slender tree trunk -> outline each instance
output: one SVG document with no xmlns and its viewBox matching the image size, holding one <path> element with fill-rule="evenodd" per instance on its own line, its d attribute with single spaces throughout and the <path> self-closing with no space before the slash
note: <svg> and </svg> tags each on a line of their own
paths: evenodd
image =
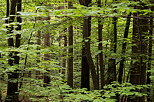
<svg viewBox="0 0 154 102">
<path fill-rule="evenodd" d="M 40 48 L 42 41 L 41 43 L 42 36 L 42 32 L 43 31 L 39 30 L 37 32 L 37 40 L 36 44 L 38 45 L 37 50 L 38 51 L 37 54 L 37 61 L 36 59 L 38 65 L 40 62 L 40 54 L 39 50 L 40 52 Z M 36 79 L 41 79 L 42 77 L 41 72 L 37 70 L 36 73 Z M 39 20 L 37 21 L 42 20 L 42 17 L 37 17 L 36 16 L 35 21 Z M 39 64 L 38 67 L 39 69 Z"/>
<path fill-rule="evenodd" d="M 41 44 L 41 32 L 42 31 L 38 30 L 37 35 L 37 45 L 40 46 Z M 40 51 L 39 53 L 40 48 L 38 46 L 37 51 L 38 49 L 37 58 L 37 63 L 40 63 Z M 36 71 L 36 78 L 39 79 L 41 78 L 40 75 L 41 77 L 40 73 L 41 75 L 40 71 Z M 39 67 L 39 66 L 38 65 L 38 67 Z"/>
<path fill-rule="evenodd" d="M 16 102 L 20 101 L 18 99 L 19 92 L 18 94 L 18 81 L 19 75 L 18 71 L 20 70 L 16 70 L 13 72 L 9 72 L 8 75 L 8 80 L 7 91 L 7 95 L 5 101 L 6 102 Z M 9 10 L 9 0 L 7 0 L 7 11 L 7 16 L 9 16 L 9 14 L 11 15 L 15 15 L 17 10 L 17 12 L 20 12 L 21 11 L 21 7 L 22 1 L 20 0 L 12 0 L 11 3 L 10 14 L 9 12 L 8 14 Z M 15 64 L 17 65 L 19 64 L 19 60 L 20 58 L 17 54 L 19 53 L 17 52 L 10 52 L 10 55 L 8 55 L 12 58 L 14 58 L 14 61 L 13 59 L 9 59 L 8 62 L 9 65 L 12 66 Z M 20 46 L 20 42 L 21 34 L 16 34 L 15 47 L 19 48 L 18 47 Z M 9 38 L 8 41 L 8 46 L 10 47 L 14 47 L 14 42 L 13 38 Z M 10 16 L 9 22 L 7 23 L 11 23 L 14 22 L 15 18 L 15 16 Z M 13 33 L 13 26 L 11 26 L 11 27 L 7 29 L 9 30 L 8 34 L 11 33 Z M 17 22 L 21 23 L 22 22 L 21 17 L 18 16 L 17 18 Z M 16 30 L 21 30 L 21 26 L 22 25 L 18 24 Z"/>
<path fill-rule="evenodd" d="M 50 78 L 49 71 L 50 71 L 47 67 L 46 70 L 48 72 L 44 73 L 44 87 L 45 87 L 50 84 Z M 49 47 L 50 47 L 50 33 L 49 32 L 45 32 L 44 37 L 44 46 Z M 44 54 L 44 60 L 46 61 L 50 60 L 50 54 Z M 48 17 L 44 20 L 50 20 L 50 17 Z M 47 66 L 48 66 L 48 65 L 47 64 Z"/>
<path fill-rule="evenodd" d="M 98 58 L 99 62 L 100 72 L 100 78 L 101 88 L 102 90 L 105 84 L 105 82 L 104 69 L 105 69 L 103 57 L 104 56 L 102 50 L 103 50 L 102 39 L 103 39 L 102 36 L 102 28 L 103 30 L 102 18 L 98 18 L 98 39 L 99 43 L 98 46 L 98 50 L 101 51 L 98 55 L 99 60 Z M 98 7 L 101 7 L 101 0 L 98 0 L 97 3 L 98 3 Z M 99 73 L 98 74 L 99 76 Z"/>
<path fill-rule="evenodd" d="M 153 46 L 152 42 L 153 38 L 152 40 L 153 30 L 153 19 L 151 16 L 150 22 L 150 26 L 149 37 L 150 35 L 149 39 L 148 52 L 148 61 L 147 70 L 151 70 L 152 58 L 152 44 Z M 151 78 L 150 80 L 151 72 L 147 72 L 147 80 L 146 84 L 151 84 Z M 150 89 L 147 89 L 148 93 L 148 94 L 147 98 L 148 102 L 151 102 L 151 98 L 150 95 L 152 91 L 151 90 L 151 86 Z"/>
<path fill-rule="evenodd" d="M 81 65 L 82 63 L 81 74 L 81 88 L 88 88 L 86 89 L 90 90 L 90 80 L 89 75 L 90 77 L 90 70 L 91 72 L 92 79 L 93 81 L 94 89 L 99 89 L 98 76 L 96 72 L 95 66 L 93 61 L 92 58 L 90 48 L 90 38 L 89 38 L 91 34 L 91 17 L 86 17 L 88 18 L 84 18 L 83 27 L 83 39 L 82 54 L 82 61 Z M 89 0 L 79 0 L 80 4 L 88 7 L 91 3 L 93 1 Z"/>
<path fill-rule="evenodd" d="M 114 81 L 116 81 L 116 59 L 115 58 L 111 58 L 109 59 L 108 72 L 107 70 L 108 74 L 107 81 L 106 80 L 107 84 L 109 84 Z M 115 17 L 113 17 L 113 22 L 112 20 L 113 26 L 113 34 L 111 36 L 111 52 L 115 53 L 116 55 L 117 45 L 117 18 Z"/>
<path fill-rule="evenodd" d="M 150 19 L 150 23 L 149 36 L 149 40 L 148 44 L 149 42 L 148 49 L 148 61 L 147 70 L 151 70 L 152 68 L 151 64 L 152 66 L 152 49 L 153 43 L 152 45 L 153 41 L 153 37 L 152 39 L 153 33 L 153 29 L 154 31 L 153 25 L 154 27 L 153 20 L 153 16 L 152 15 L 154 14 L 151 14 Z M 148 93 L 149 93 L 147 97 L 147 101 L 149 102 L 153 102 L 154 101 L 153 97 L 154 93 L 153 95 L 153 88 L 151 91 L 151 86 L 148 90 L 147 88 Z M 147 80 L 146 84 L 151 84 L 151 82 L 150 75 L 151 77 L 151 72 L 147 72 Z M 151 11 L 154 11 L 154 6 L 152 6 L 151 9 Z M 150 3 L 154 4 L 154 0 L 153 2 Z"/>
<path fill-rule="evenodd" d="M 120 63 L 119 70 L 118 82 L 121 83 L 122 83 L 123 77 L 124 64 L 125 60 L 126 46 L 127 43 L 124 41 L 124 43 L 122 45 L 122 54 L 123 58 L 122 56 Z M 131 14 L 132 13 L 130 13 L 127 18 L 125 30 L 124 35 L 124 39 L 128 38 L 129 30 L 130 23 L 131 17 L 130 19 Z"/>
<path fill-rule="evenodd" d="M 113 57 L 109 59 L 108 69 L 107 72 L 108 74 L 106 83 L 109 84 L 114 81 L 116 81 L 116 58 L 113 58 Z M 113 28 L 111 36 L 111 46 L 110 49 L 111 47 L 111 52 L 115 54 L 116 54 L 117 46 L 117 17 L 113 17 L 112 24 Z M 116 10 L 112 11 L 115 13 L 116 13 Z M 118 0 L 113 0 L 114 2 Z"/>
<path fill-rule="evenodd" d="M 71 26 L 73 25 L 69 26 L 68 31 L 68 47 L 69 45 L 68 51 L 68 55 L 69 57 L 67 63 L 68 63 L 67 70 L 67 84 L 71 87 L 73 88 L 73 26 Z M 68 1 L 68 9 L 71 9 L 73 5 L 72 6 L 72 2 Z"/>
<path fill-rule="evenodd" d="M 152 42 L 153 28 L 153 18 L 151 16 L 150 23 L 150 28 L 149 37 L 150 35 L 149 39 L 148 52 L 148 67 L 147 65 L 149 71 L 150 69 L 151 71 L 151 63 L 152 57 L 151 59 L 152 55 Z M 150 84 L 151 82 L 150 78 L 151 74 L 150 72 L 147 72 L 147 84 Z"/>
</svg>

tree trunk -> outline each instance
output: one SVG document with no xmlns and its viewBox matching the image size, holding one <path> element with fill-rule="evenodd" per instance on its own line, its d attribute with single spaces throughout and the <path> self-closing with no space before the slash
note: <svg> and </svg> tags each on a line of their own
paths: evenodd
<svg viewBox="0 0 154 102">
<path fill-rule="evenodd" d="M 89 78 L 90 74 L 90 67 L 88 63 L 88 58 L 87 60 L 85 49 L 86 51 L 85 44 L 86 36 L 87 38 L 90 34 L 91 28 L 90 30 L 91 25 L 90 24 L 91 20 L 90 22 L 91 18 L 89 17 L 85 19 L 84 18 L 83 27 L 83 38 L 82 53 L 82 57 L 81 66 L 82 64 L 81 69 L 81 88 L 88 88 L 86 89 L 90 90 L 90 76 Z M 90 4 L 84 4 L 85 0 L 79 0 L 79 1 L 81 5 L 85 5 L 87 6 Z"/>
<path fill-rule="evenodd" d="M 108 68 L 108 72 L 107 70 L 108 74 L 107 81 L 106 80 L 107 84 L 109 84 L 114 81 L 116 81 L 116 59 L 114 58 L 110 58 L 109 61 Z M 112 20 L 113 26 L 113 34 L 111 36 L 111 52 L 116 54 L 117 46 L 117 18 L 115 17 L 113 17 L 113 22 Z"/>
<path fill-rule="evenodd" d="M 105 69 L 103 57 L 104 56 L 102 50 L 103 50 L 102 39 L 103 39 L 102 36 L 102 28 L 103 30 L 102 18 L 98 18 L 98 42 L 99 42 L 98 46 L 98 50 L 101 51 L 98 55 L 99 60 L 100 74 L 100 78 L 101 88 L 102 90 L 105 84 L 105 78 L 104 71 Z M 98 7 L 101 7 L 101 0 L 96 1 L 98 2 Z"/>
<path fill-rule="evenodd" d="M 88 63 L 88 58 L 87 60 L 85 49 L 86 51 L 85 44 L 83 44 L 82 49 L 82 60 L 81 65 L 82 63 L 81 72 L 81 88 L 88 88 L 86 89 L 90 90 L 90 76 L 89 78 L 90 74 L 89 76 L 90 72 L 89 69 L 90 71 L 90 67 Z M 86 40 L 85 39 L 85 34 L 87 34 L 88 33 L 89 35 L 89 26 L 88 28 L 89 23 L 89 19 L 84 19 L 83 28 L 83 40 Z M 82 42 L 84 43 L 85 41 Z"/>
<path fill-rule="evenodd" d="M 81 88 L 88 88 L 86 89 L 90 90 L 90 80 L 89 75 L 90 77 L 89 73 L 90 73 L 89 71 L 91 70 L 92 79 L 93 81 L 94 89 L 99 89 L 98 77 L 95 69 L 94 62 L 93 62 L 90 50 L 90 38 L 89 38 L 91 34 L 91 17 L 86 17 L 88 18 L 84 18 L 83 27 L 83 39 L 82 54 L 82 61 L 81 65 L 82 63 L 81 74 Z M 79 0 L 80 4 L 88 7 L 91 3 L 93 1 L 89 0 Z"/>
<path fill-rule="evenodd" d="M 122 56 L 120 63 L 119 70 L 118 82 L 121 83 L 122 83 L 123 77 L 124 64 L 125 60 L 126 47 L 126 43 L 125 39 L 128 38 L 129 30 L 130 23 L 131 17 L 130 19 L 131 14 L 132 13 L 130 13 L 127 18 L 125 30 L 124 35 L 124 43 L 122 45 L 122 54 L 123 58 Z"/>
<path fill-rule="evenodd" d="M 18 99 L 19 92 L 18 94 L 18 81 L 19 75 L 18 71 L 20 70 L 16 70 L 13 72 L 9 72 L 8 75 L 7 93 L 7 95 L 5 101 L 6 102 L 16 102 L 20 101 Z M 22 1 L 20 0 L 12 0 L 11 3 L 10 15 L 15 15 L 17 10 L 18 13 L 19 12 L 21 11 Z M 19 64 L 19 60 L 20 58 L 17 54 L 19 53 L 17 52 L 10 52 L 10 55 L 8 55 L 12 58 L 14 58 L 14 61 L 13 59 L 9 59 L 8 62 L 9 65 L 12 66 L 15 64 L 17 65 Z M 19 48 L 18 47 L 20 46 L 20 42 L 21 34 L 16 34 L 15 47 Z M 14 47 L 14 42 L 13 38 L 9 38 L 8 41 L 8 46 L 10 47 Z M 10 18 L 8 22 L 9 23 L 10 23 L 14 22 L 15 16 L 10 16 Z M 9 16 L 9 0 L 7 0 L 7 16 Z M 13 33 L 13 26 L 11 26 L 11 27 L 7 29 L 9 30 L 8 34 L 11 33 Z M 22 21 L 20 16 L 17 17 L 17 22 L 21 23 Z M 18 24 L 16 30 L 21 30 L 21 26 L 22 25 Z"/>
<path fill-rule="evenodd" d="M 147 56 L 146 58 L 147 54 L 147 45 L 148 47 L 146 36 L 147 38 L 148 27 L 149 29 L 148 24 L 148 18 L 147 20 L 146 15 L 142 15 L 141 13 L 134 13 L 133 26 L 133 27 L 132 44 L 135 46 L 132 46 L 132 65 L 130 75 L 130 82 L 135 85 L 142 85 L 146 84 L 146 64 Z M 134 97 L 136 98 L 129 100 L 132 102 L 145 102 L 145 101 L 144 97 Z M 135 9 L 141 9 L 139 10 L 147 9 L 147 8 L 144 3 L 142 3 L 138 4 L 141 6 L 136 6 Z"/>
<path fill-rule="evenodd" d="M 67 70 L 67 84 L 71 87 L 73 88 L 73 26 L 71 26 L 73 25 L 69 26 L 68 31 L 68 47 L 69 45 L 68 51 L 68 55 L 69 57 L 67 63 L 68 63 Z M 71 9 L 73 5 L 72 6 L 72 2 L 68 1 L 68 9 Z"/>
<path fill-rule="evenodd" d="M 153 37 L 152 39 L 153 33 L 153 29 L 154 31 L 153 26 L 154 26 L 153 23 L 153 16 L 152 15 L 154 14 L 151 14 L 150 19 L 150 23 L 149 36 L 149 40 L 148 44 L 149 42 L 148 49 L 148 61 L 147 70 L 151 70 L 152 68 L 151 64 L 152 66 L 152 49 L 153 43 L 152 45 L 153 41 Z M 151 87 L 147 89 L 148 94 L 149 93 L 147 97 L 147 101 L 149 102 L 153 102 L 154 101 L 153 97 L 154 93 L 153 95 L 153 88 L 151 91 Z M 146 84 L 151 84 L 151 78 L 150 80 L 151 72 L 147 72 L 147 80 Z M 154 11 L 154 6 L 152 6 L 151 9 L 151 11 Z M 154 2 L 150 2 L 153 4 L 154 4 Z"/>
<path fill-rule="evenodd" d="M 108 74 L 106 83 L 109 84 L 114 81 L 116 81 L 116 58 L 115 58 L 111 56 L 112 58 L 109 59 L 108 69 L 107 72 Z M 117 46 L 117 17 L 113 17 L 112 23 L 113 29 L 111 35 L 111 44 L 110 51 L 115 54 L 116 54 Z M 116 10 L 112 11 L 115 13 L 116 13 Z M 113 2 L 117 1 L 118 0 L 113 0 Z"/>
<path fill-rule="evenodd" d="M 39 29 L 37 32 L 37 45 L 40 46 L 41 44 L 41 31 Z M 40 63 L 40 51 L 39 53 L 40 48 L 38 46 L 37 51 L 38 49 L 37 57 L 37 61 L 36 59 L 37 63 Z M 41 77 L 40 73 L 41 75 L 40 71 L 36 71 L 36 78 L 39 79 L 41 78 L 40 75 Z M 39 69 L 39 64 L 38 67 Z"/>
<path fill-rule="evenodd" d="M 134 15 L 133 26 L 133 34 L 132 38 L 133 42 L 132 43 L 136 45 L 134 46 L 132 46 L 132 55 L 133 53 L 132 59 L 134 63 L 132 65 L 131 73 L 130 77 L 130 81 L 132 84 L 139 85 L 145 84 L 146 80 L 146 76 L 145 78 L 146 72 L 146 63 L 145 63 L 147 51 L 147 45 L 146 38 L 149 26 L 148 28 L 148 19 L 144 16 L 138 16 L 140 15 L 139 13 L 135 13 Z M 137 17 L 139 18 L 134 18 Z"/>
<path fill-rule="evenodd" d="M 46 70 L 48 72 L 44 73 L 44 87 L 45 87 L 50 84 L 50 78 L 49 71 L 50 71 L 47 67 Z M 50 47 L 50 33 L 49 32 L 45 32 L 44 37 L 44 46 L 46 47 Z M 46 61 L 50 60 L 50 54 L 46 53 L 48 54 L 44 54 L 44 60 Z M 50 20 L 50 17 L 46 17 L 48 18 L 45 18 L 45 20 Z M 48 66 L 48 65 L 47 64 L 47 66 Z"/>
</svg>

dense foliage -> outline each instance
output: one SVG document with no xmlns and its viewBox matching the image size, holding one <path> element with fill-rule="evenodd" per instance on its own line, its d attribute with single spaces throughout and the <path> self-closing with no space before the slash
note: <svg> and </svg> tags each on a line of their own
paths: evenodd
<svg viewBox="0 0 154 102">
<path fill-rule="evenodd" d="M 85 0 L 26 0 L 21 1 L 22 8 L 21 11 L 19 5 L 21 0 L 2 0 L 0 2 L 0 101 L 11 102 L 32 102 L 30 101 L 39 102 L 117 102 L 137 102 L 139 99 L 141 102 L 154 101 L 153 96 L 153 81 L 154 77 L 153 74 L 154 70 L 153 67 L 154 63 L 153 58 L 153 44 L 152 46 L 153 32 L 154 2 L 149 0 L 93 0 L 87 5 Z M 89 80 L 91 82 L 82 84 L 85 76 L 81 73 L 83 69 L 90 72 Z M 15 83 L 12 85 L 17 85 L 17 89 L 14 93 L 14 88 L 9 88 L 9 83 Z M 86 55 L 88 67 L 83 67 L 84 58 Z M 11 14 L 13 9 L 13 2 L 17 6 L 15 14 Z M 88 83 L 90 88 L 83 86 L 87 86 Z M 13 100 L 14 95 L 17 99 Z M 9 9 L 10 11 L 8 16 L 7 14 Z M 98 82 L 98 86 L 96 89 L 97 83 L 94 82 Z M 89 27 L 86 31 L 86 26 Z M 16 62 L 18 58 L 19 63 Z M 12 47 L 10 41 L 12 41 Z M 16 74 L 19 77 L 15 77 Z"/>
</svg>

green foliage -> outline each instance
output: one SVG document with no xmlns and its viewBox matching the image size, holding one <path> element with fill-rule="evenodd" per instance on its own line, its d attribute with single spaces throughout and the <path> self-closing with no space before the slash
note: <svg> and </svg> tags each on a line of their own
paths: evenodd
<svg viewBox="0 0 154 102">
<path fill-rule="evenodd" d="M 36 101 L 34 100 L 38 100 L 41 102 L 46 102 L 47 100 L 53 102 L 79 102 L 83 101 L 102 102 L 116 102 L 116 96 L 118 95 L 121 97 L 126 96 L 124 97 L 128 97 L 128 96 L 133 98 L 133 97 L 137 96 L 140 97 L 145 96 L 148 94 L 139 91 L 144 90 L 150 87 L 151 86 L 145 85 L 138 85 L 136 86 L 129 83 L 126 83 L 120 84 L 116 82 L 115 82 L 112 84 L 106 86 L 105 85 L 103 90 L 98 90 L 88 91 L 85 89 L 72 89 L 67 85 L 63 82 L 61 78 L 56 76 L 50 76 L 52 77 L 52 81 L 48 87 L 42 87 L 43 83 L 41 80 L 34 80 L 36 79 L 31 80 L 30 86 L 29 87 L 28 82 L 21 90 L 21 95 L 23 94 L 27 96 L 31 100 Z"/>
<path fill-rule="evenodd" d="M 92 33 L 90 37 L 91 41 L 91 52 L 95 63 L 97 63 L 96 56 L 103 51 L 104 57 L 105 68 L 107 69 L 108 65 L 108 59 L 113 58 L 117 59 L 117 66 L 119 66 L 119 62 L 121 61 L 121 57 L 126 57 L 125 70 L 125 78 L 129 76 L 130 64 L 132 55 L 131 55 L 132 41 L 132 19 L 128 38 L 124 39 L 123 35 L 125 27 L 126 18 L 129 13 L 144 12 L 143 15 L 152 14 L 154 13 L 149 9 L 143 10 L 134 9 L 133 6 L 140 3 L 127 0 L 123 0 L 119 2 L 112 2 L 112 0 L 108 0 L 105 5 L 104 0 L 102 6 L 103 7 L 97 7 L 96 3 L 93 3 L 91 7 L 84 7 L 83 5 L 79 5 L 76 0 L 69 0 L 73 2 L 73 9 L 67 9 L 67 6 L 63 9 L 58 9 L 58 7 L 68 5 L 61 0 L 23 0 L 23 11 L 19 13 L 23 20 L 22 24 L 22 30 L 18 31 L 14 30 L 13 34 L 6 34 L 7 32 L 6 26 L 14 25 L 15 28 L 18 23 L 16 21 L 10 24 L 5 24 L 5 20 L 9 19 L 5 17 L 6 4 L 5 0 L 1 0 L 0 3 L 0 53 L 2 56 L 0 59 L 0 77 L 6 82 L 0 82 L 0 89 L 5 97 L 6 89 L 7 73 L 19 70 L 20 76 L 19 80 L 11 80 L 16 81 L 23 82 L 23 86 L 20 90 L 20 100 L 30 100 L 42 102 L 79 102 L 85 100 L 96 102 L 116 102 L 116 96 L 119 95 L 121 99 L 124 95 L 125 97 L 146 96 L 147 94 L 145 90 L 151 86 L 145 85 L 133 85 L 129 83 L 120 84 L 116 82 L 105 86 L 104 89 L 100 90 L 87 91 L 86 89 L 79 89 L 80 85 L 81 57 L 81 51 L 83 43 L 82 40 L 82 25 L 81 25 L 83 18 L 90 16 L 92 17 Z M 60 74 L 58 71 L 67 69 L 61 65 L 63 59 L 68 59 L 67 52 L 67 48 L 74 47 L 74 87 L 76 88 L 72 89 L 66 85 L 66 80 L 64 77 L 65 75 Z M 117 53 L 110 52 L 110 47 L 112 35 L 112 17 L 119 17 L 117 25 L 118 35 L 118 44 Z M 74 25 L 74 45 L 65 47 L 63 44 L 64 42 L 63 36 L 68 36 L 66 30 L 70 25 Z M 12 47 L 8 49 L 7 40 L 9 37 L 13 37 L 17 34 L 21 34 L 21 46 L 18 48 Z M 12 66 L 8 65 L 8 61 L 10 52 L 20 52 L 16 55 L 20 55 L 20 64 Z M 36 73 L 38 70 L 41 74 L 41 79 L 44 73 L 49 72 L 51 79 L 52 79 L 50 85 L 47 87 L 43 87 L 43 80 L 36 77 Z M 102 42 L 98 42 L 97 30 L 98 26 L 98 22 L 97 22 L 100 17 L 102 18 L 103 30 L 103 40 Z M 44 34 L 50 34 L 51 38 L 51 46 L 49 47 L 44 46 L 43 39 Z M 125 54 L 121 54 L 121 47 L 124 42 L 128 44 L 127 48 L 127 52 Z M 37 36 L 39 30 L 41 33 L 41 45 L 37 45 Z M 50 54 L 51 56 L 50 60 L 44 60 L 44 54 Z M 103 50 L 98 50 L 98 43 L 103 43 Z M 148 0 L 141 0 L 149 6 L 153 6 L 153 4 L 149 4 Z M 152 68 L 149 72 L 153 73 L 154 71 Z M 45 19 L 50 16 L 50 21 Z M 154 76 L 151 76 L 151 80 L 153 80 Z M 115 14 L 112 12 L 116 10 Z M 152 60 L 152 64 L 154 63 Z M 29 73 L 31 76 L 29 77 Z M 127 82 L 127 80 L 123 81 Z"/>
</svg>

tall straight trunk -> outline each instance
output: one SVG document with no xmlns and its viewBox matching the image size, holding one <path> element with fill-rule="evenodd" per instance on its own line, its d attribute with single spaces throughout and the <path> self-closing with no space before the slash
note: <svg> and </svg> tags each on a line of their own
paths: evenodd
<svg viewBox="0 0 154 102">
<path fill-rule="evenodd" d="M 150 70 L 151 70 L 151 65 L 152 57 L 151 59 L 152 55 L 152 47 L 153 43 L 152 45 L 153 41 L 152 42 L 153 38 L 152 40 L 153 32 L 154 29 L 153 28 L 154 23 L 153 25 L 153 16 L 150 16 L 150 23 L 149 36 L 150 36 L 149 39 L 148 54 L 148 64 L 147 69 Z M 151 74 L 150 72 L 147 72 L 147 84 L 150 84 L 151 82 L 150 78 Z M 151 11 L 154 11 L 154 6 L 152 6 L 151 9 Z"/>
<path fill-rule="evenodd" d="M 102 90 L 105 84 L 105 82 L 104 69 L 105 69 L 103 57 L 104 56 L 102 50 L 103 50 L 102 39 L 103 39 L 102 36 L 102 28 L 103 30 L 102 18 L 98 18 L 98 42 L 99 42 L 98 46 L 98 50 L 101 51 L 98 55 L 99 64 L 100 70 L 100 78 L 101 88 Z M 101 0 L 98 0 L 97 3 L 98 3 L 98 7 L 101 7 Z M 99 73 L 98 74 L 99 76 Z"/>
<path fill-rule="evenodd" d="M 92 19 L 89 17 L 85 19 L 84 18 L 83 27 L 83 41 L 82 50 L 82 54 L 81 69 L 81 88 L 88 88 L 86 89 L 90 90 L 90 67 L 88 63 L 88 58 L 87 60 L 85 49 L 86 51 L 85 45 L 85 41 L 84 41 L 86 38 L 87 37 L 90 35 L 91 27 L 90 29 L 91 25 L 90 26 L 91 22 L 90 20 Z M 84 2 L 86 1 L 82 0 L 79 0 L 79 1 L 81 5 L 85 5 L 87 6 L 90 4 L 85 4 Z"/>
<path fill-rule="evenodd" d="M 19 13 L 16 14 L 19 16 L 16 17 L 17 21 L 19 24 L 17 24 L 17 26 L 16 30 L 18 31 L 22 30 L 21 29 L 22 18 L 21 18 Z M 15 47 L 18 48 L 20 47 L 21 38 L 21 34 L 16 34 Z M 22 7 L 21 3 L 22 5 L 22 0 L 18 0 L 17 5 L 17 12 L 21 12 Z M 19 61 L 20 57 L 16 54 L 19 54 L 19 52 L 15 52 L 15 57 L 14 55 L 15 62 L 13 63 L 18 64 L 19 64 Z"/>
<path fill-rule="evenodd" d="M 114 81 L 116 81 L 116 58 L 110 58 L 109 61 L 107 73 L 108 73 L 107 79 L 106 83 L 109 84 Z M 117 17 L 113 17 L 112 24 L 113 27 L 111 35 L 111 42 L 110 51 L 115 54 L 116 54 L 117 46 Z M 116 10 L 112 11 L 115 13 L 116 13 Z M 113 0 L 114 2 L 118 0 Z"/>
<path fill-rule="evenodd" d="M 83 44 L 82 49 L 82 60 L 81 65 L 82 63 L 81 70 L 81 88 L 88 88 L 86 89 L 90 90 L 90 76 L 89 78 L 90 74 L 90 67 L 88 63 L 88 58 L 87 60 L 85 49 L 86 51 L 85 44 Z M 89 17 L 88 19 L 84 19 L 83 28 L 83 37 L 85 41 L 85 34 L 88 33 L 89 33 L 89 27 L 86 25 L 89 25 Z"/>
<path fill-rule="evenodd" d="M 151 59 L 152 55 L 152 40 L 153 30 L 153 26 L 152 28 L 153 24 L 153 18 L 151 18 L 150 21 L 150 28 L 149 37 L 150 35 L 149 39 L 148 52 L 148 62 L 147 69 L 150 70 L 151 70 L 151 65 L 152 57 Z M 147 84 L 150 84 L 151 82 L 150 78 L 151 74 L 150 72 L 147 72 Z"/>
<path fill-rule="evenodd" d="M 148 23 L 149 23 L 147 17 L 147 15 L 142 15 L 142 14 L 138 12 L 139 13 L 134 13 L 133 26 L 133 27 L 132 44 L 135 46 L 132 46 L 132 65 L 130 75 L 130 82 L 135 85 L 142 85 L 146 84 L 146 66 L 147 62 L 146 64 L 147 56 L 147 46 L 148 46 L 146 37 L 147 37 L 149 28 Z M 145 102 L 145 101 L 144 97 L 136 97 L 133 99 L 128 100 L 131 102 Z M 142 9 L 147 9 L 147 8 L 144 3 L 140 3 L 139 6 L 135 6 L 135 9 L 144 10 Z"/>
<path fill-rule="evenodd" d="M 73 25 L 69 26 L 68 31 L 68 47 L 69 45 L 68 51 L 68 55 L 69 57 L 67 63 L 68 64 L 67 67 L 67 84 L 71 87 L 73 88 L 73 26 L 71 26 Z M 71 9 L 73 5 L 72 6 L 72 2 L 68 1 L 68 9 Z"/>
<path fill-rule="evenodd" d="M 38 30 L 37 35 L 37 45 L 39 45 L 40 47 L 41 43 L 41 32 L 42 31 Z M 39 79 L 41 78 L 40 75 L 41 74 L 40 71 L 36 71 L 36 78 Z M 37 63 L 40 63 L 40 52 L 38 52 L 37 55 L 37 61 L 36 59 Z M 40 49 L 38 46 L 37 50 L 39 51 Z M 39 68 L 39 65 L 38 66 Z"/>
<path fill-rule="evenodd" d="M 18 99 L 19 92 L 18 94 L 18 81 L 19 75 L 18 70 L 13 71 L 15 72 L 9 72 L 8 75 L 7 93 L 7 95 L 5 101 L 6 102 L 16 102 L 20 101 Z M 9 0 L 7 0 L 7 16 L 9 16 L 9 13 L 10 15 L 14 15 L 17 13 L 15 12 L 19 12 L 21 11 L 22 1 L 23 0 L 12 0 L 11 2 L 11 6 L 9 4 Z M 12 66 L 15 64 L 17 65 L 19 64 L 19 60 L 20 58 L 17 54 L 19 53 L 17 52 L 10 52 L 10 55 L 8 55 L 12 58 L 15 58 L 13 59 L 9 59 L 8 62 L 9 65 Z M 20 45 L 20 42 L 21 34 L 16 34 L 15 46 L 17 49 Z M 13 38 L 9 38 L 8 41 L 8 46 L 10 47 L 14 47 L 14 42 Z M 15 18 L 15 16 L 10 16 L 8 23 L 10 23 L 14 22 Z M 9 30 L 8 34 L 11 33 L 13 33 L 13 26 L 12 26 L 7 29 Z M 17 22 L 20 23 L 22 22 L 22 20 L 20 16 L 17 17 Z M 22 25 L 18 24 L 16 30 L 21 30 L 21 26 Z M 9 5 L 11 8 L 10 10 L 10 14 L 9 12 Z"/>
<path fill-rule="evenodd" d="M 120 62 L 119 71 L 118 82 L 121 83 L 122 83 L 123 77 L 124 64 L 125 60 L 125 56 L 124 56 L 126 52 L 126 44 L 127 44 L 124 40 L 124 43 L 122 45 L 122 57 Z M 128 38 L 129 30 L 130 23 L 131 17 L 130 18 L 131 14 L 132 13 L 130 13 L 127 18 L 125 29 L 124 34 L 124 39 Z"/>
<path fill-rule="evenodd" d="M 152 39 L 153 33 L 153 29 L 154 31 L 153 25 L 154 27 L 153 20 L 153 16 L 150 16 L 150 20 L 149 23 L 150 21 L 149 35 L 149 39 L 148 44 L 149 42 L 148 49 L 148 59 L 147 70 L 151 70 L 152 68 L 152 49 L 153 43 L 152 45 L 153 41 L 153 37 Z M 153 91 L 153 89 L 152 91 L 150 87 L 148 90 L 147 88 L 148 93 L 147 100 L 149 102 L 154 102 L 153 94 L 154 96 Z M 147 72 L 147 80 L 146 84 L 151 84 L 151 82 L 150 75 L 151 77 L 151 72 Z M 152 6 L 151 9 L 151 11 L 154 11 L 154 6 Z M 154 4 L 154 2 L 150 2 L 153 4 Z M 151 15 L 153 15 L 152 13 Z"/>
<path fill-rule="evenodd" d="M 40 52 L 40 48 L 42 41 L 41 43 L 42 36 L 42 32 L 43 31 L 39 30 L 37 32 L 37 40 L 36 44 L 38 45 L 37 50 L 38 51 L 37 54 L 37 61 L 36 59 L 38 65 L 40 62 L 40 54 L 39 50 Z M 41 79 L 42 76 L 40 71 L 36 70 L 36 79 Z M 42 17 L 37 17 L 36 16 L 35 21 L 39 20 L 37 21 L 42 20 Z M 39 69 L 39 64 L 38 67 Z"/>
<path fill-rule="evenodd" d="M 46 70 L 48 72 L 44 73 L 44 87 L 45 87 L 50 84 L 50 78 L 49 71 L 50 71 L 47 67 Z M 49 32 L 45 32 L 44 37 L 44 46 L 46 47 L 50 47 L 50 33 Z M 50 54 L 44 54 L 44 60 L 46 61 L 50 60 Z M 48 18 L 45 18 L 45 20 L 50 20 L 50 17 L 46 17 Z"/>
<path fill-rule="evenodd" d="M 150 38 L 149 36 L 149 40 L 148 44 L 149 42 L 148 49 L 148 59 L 147 70 L 151 70 L 152 58 L 152 44 L 153 46 L 152 42 L 153 28 L 153 18 L 151 18 L 150 21 L 150 29 L 149 34 Z M 151 90 L 151 86 L 148 90 L 147 88 L 148 96 L 147 98 L 148 102 L 152 102 L 154 101 L 151 101 L 151 97 L 150 96 L 152 91 Z M 151 84 L 151 78 L 150 80 L 151 72 L 147 72 L 147 79 L 146 84 Z"/>
<path fill-rule="evenodd" d="M 114 81 L 116 81 L 116 59 L 115 58 L 111 58 L 110 57 L 108 66 L 108 70 L 107 73 L 108 71 L 107 84 L 109 84 Z M 111 37 L 111 51 L 112 53 L 116 53 L 117 47 L 117 17 L 113 17 L 113 22 L 112 20 L 113 28 L 113 29 Z"/>
<path fill-rule="evenodd" d="M 93 83 L 94 89 L 99 89 L 98 77 L 96 72 L 94 63 L 92 59 L 90 48 L 90 38 L 89 38 L 91 34 L 91 17 L 86 17 L 85 19 L 84 17 L 83 26 L 83 39 L 82 54 L 82 60 L 81 65 L 82 63 L 81 74 L 81 88 L 88 88 L 86 89 L 90 90 L 90 72 L 91 70 L 91 74 Z M 88 7 L 91 3 L 93 1 L 89 0 L 79 0 L 80 4 Z"/>
</svg>

